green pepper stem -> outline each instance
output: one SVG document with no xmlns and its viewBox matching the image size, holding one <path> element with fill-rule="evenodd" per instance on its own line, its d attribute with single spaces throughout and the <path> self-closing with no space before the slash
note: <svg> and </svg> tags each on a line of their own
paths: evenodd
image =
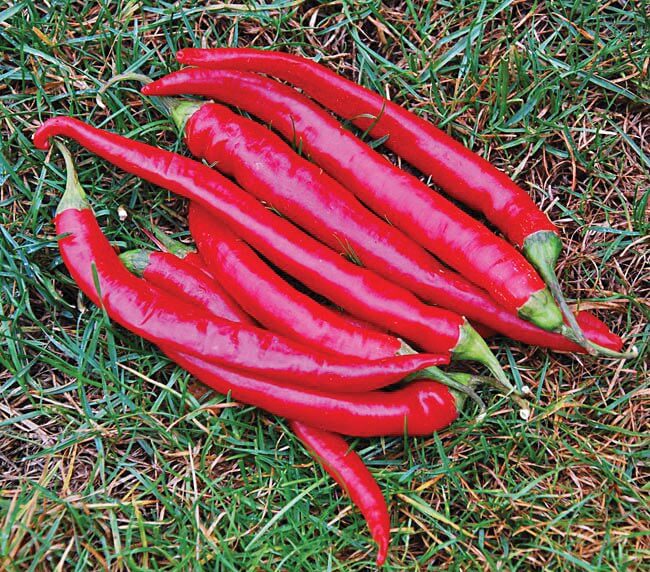
<svg viewBox="0 0 650 572">
<path fill-rule="evenodd" d="M 520 395 L 527 390 L 520 391 L 513 386 L 495 356 L 487 345 L 485 341 L 467 321 L 460 327 L 459 341 L 452 351 L 453 359 L 464 359 L 477 361 L 487 367 L 494 376 L 500 385 L 502 392 L 509 395 L 514 394 Z"/>
<path fill-rule="evenodd" d="M 520 417 L 524 420 L 528 421 L 531 416 L 531 411 L 529 402 L 520 396 L 521 395 L 513 394 L 509 396 L 511 400 L 515 402 L 518 407 Z M 503 389 L 501 387 L 494 378 L 482 376 L 479 378 L 481 382 L 491 386 L 500 391 Z"/>
<path fill-rule="evenodd" d="M 551 293 L 547 287 L 545 287 L 531 295 L 524 305 L 518 308 L 518 313 L 520 317 L 530 322 L 547 331 L 557 331 L 563 324 L 562 313 L 555 302 Z"/>
<path fill-rule="evenodd" d="M 121 253 L 119 257 L 124 266 L 133 274 L 139 277 L 143 276 L 144 272 L 149 264 L 150 257 L 153 251 L 142 249 L 134 249 Z"/>
<path fill-rule="evenodd" d="M 185 244 L 168 236 L 164 231 L 155 225 L 151 223 L 151 232 L 153 235 L 152 241 L 154 239 L 158 247 L 182 259 L 188 255 L 196 252 L 196 250 Z"/>
<path fill-rule="evenodd" d="M 55 138 L 55 143 L 64 158 L 66 169 L 66 189 L 57 207 L 56 212 L 57 215 L 68 209 L 84 210 L 90 208 L 85 192 L 79 181 L 78 176 L 71 153 L 64 144 Z"/>
<path fill-rule="evenodd" d="M 166 114 L 170 116 L 181 131 L 189 117 L 202 106 L 202 102 L 164 96 L 151 96 L 152 100 L 159 103 L 162 107 Z M 117 83 L 125 81 L 137 81 L 146 85 L 154 81 L 146 75 L 134 72 L 126 72 L 115 76 L 110 79 L 98 90 L 98 94 L 103 94 L 111 86 Z"/>
<path fill-rule="evenodd" d="M 450 373 L 446 373 L 437 367 L 433 366 L 414 373 L 406 377 L 406 381 L 410 381 L 423 378 L 434 380 L 454 390 L 461 395 L 456 395 L 457 403 L 459 396 L 468 397 L 474 401 L 479 407 L 479 415 L 482 419 L 485 415 L 486 409 L 485 403 L 471 387 L 476 384 L 472 383 L 473 376 L 465 377 L 460 377 L 455 374 Z M 401 347 L 397 355 L 409 355 L 418 353 L 403 341 L 401 341 Z M 463 405 L 461 401 L 459 408 Z"/>
<path fill-rule="evenodd" d="M 632 346 L 629 352 L 617 352 L 608 348 L 599 345 L 589 341 L 589 346 L 593 349 L 596 354 L 604 357 L 608 357 L 614 359 L 624 359 L 622 360 L 633 359 L 639 356 L 639 351 L 636 346 Z"/>
<path fill-rule="evenodd" d="M 579 345 L 586 349 L 589 353 L 594 354 L 595 350 L 587 339 L 563 294 L 555 268 L 562 246 L 561 241 L 557 234 L 551 231 L 539 231 L 528 236 L 523 245 L 523 251 L 526 257 L 538 271 L 550 290 L 564 317 L 573 335 L 567 336 L 567 329 L 565 325 L 561 324 L 558 331 Z"/>
</svg>

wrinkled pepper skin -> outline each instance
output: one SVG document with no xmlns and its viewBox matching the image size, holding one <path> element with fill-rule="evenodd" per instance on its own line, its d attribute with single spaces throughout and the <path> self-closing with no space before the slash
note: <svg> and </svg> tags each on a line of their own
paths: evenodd
<svg viewBox="0 0 650 572">
<path fill-rule="evenodd" d="M 382 566 L 387 557 L 390 534 L 390 518 L 384 497 L 377 483 L 361 459 L 354 451 L 350 449 L 348 443 L 338 435 L 322 431 L 296 421 L 290 421 L 289 426 L 311 454 L 323 467 L 327 472 L 349 495 L 354 503 L 361 511 L 370 529 L 373 538 L 379 547 L 376 562 L 377 566 Z"/>
<path fill-rule="evenodd" d="M 80 289 L 96 304 L 104 308 L 109 316 L 122 326 L 152 342 L 220 364 L 271 378 L 340 391 L 365 391 L 391 384 L 408 374 L 430 366 L 448 362 L 448 357 L 423 354 L 398 357 L 373 361 L 327 355 L 313 350 L 309 347 L 251 326 L 241 325 L 207 316 L 189 304 L 159 291 L 128 272 L 101 231 L 91 209 L 66 209 L 55 217 L 57 235 L 63 235 L 58 244 L 65 264 Z M 100 293 L 94 281 L 96 277 Z"/>
<path fill-rule="evenodd" d="M 71 117 L 56 117 L 46 121 L 33 136 L 37 148 L 47 149 L 49 137 L 60 135 L 72 138 L 88 149 L 126 171 L 200 204 L 223 222 L 241 238 L 284 271 L 355 316 L 381 326 L 426 349 L 434 342 L 438 348 L 443 343 L 450 351 L 458 343 L 465 320 L 459 315 L 421 303 L 413 294 L 385 280 L 374 273 L 353 264 L 285 220 L 273 214 L 251 196 L 209 167 L 198 162 L 109 132 L 97 129 Z"/>
</svg>

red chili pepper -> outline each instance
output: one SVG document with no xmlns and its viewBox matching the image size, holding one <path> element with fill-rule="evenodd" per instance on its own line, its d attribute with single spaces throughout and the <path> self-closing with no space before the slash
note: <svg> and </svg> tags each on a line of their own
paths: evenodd
<svg viewBox="0 0 650 572">
<path fill-rule="evenodd" d="M 142 250 L 133 250 L 120 254 L 120 260 L 129 271 L 137 276 L 144 278 L 147 282 L 178 298 L 199 306 L 217 317 L 234 322 L 250 325 L 256 325 L 247 313 L 203 270 L 196 265 L 191 256 L 189 261 L 180 258 L 175 254 Z"/>
<path fill-rule="evenodd" d="M 303 443 L 312 456 L 323 466 L 328 473 L 349 495 L 355 505 L 359 507 L 369 526 L 373 538 L 379 546 L 376 562 L 377 566 L 382 566 L 386 559 L 390 536 L 390 518 L 384 497 L 378 485 L 359 456 L 352 450 L 344 439 L 338 435 L 325 432 L 299 422 L 292 421 L 288 424 L 292 430 Z"/>
<path fill-rule="evenodd" d="M 201 256 L 210 272 L 226 291 L 230 293 L 245 310 L 268 330 L 321 347 L 326 351 L 369 359 L 379 359 L 399 354 L 404 345 L 398 339 L 379 332 L 360 329 L 351 325 L 340 315 L 322 306 L 311 298 L 299 292 L 262 261 L 250 247 L 226 228 L 197 203 L 191 202 L 188 217 L 190 230 Z"/>
<path fill-rule="evenodd" d="M 312 426 L 346 435 L 358 437 L 418 435 L 429 435 L 446 427 L 457 418 L 462 398 L 444 385 L 431 381 L 417 381 L 395 391 L 379 391 L 345 394 L 300 387 L 281 382 L 252 377 L 180 352 L 173 352 L 163 349 L 169 357 L 199 380 L 219 393 L 232 395 L 233 399 L 265 410 L 272 414 L 304 422 Z"/>
<path fill-rule="evenodd" d="M 127 171 L 201 204 L 247 242 L 289 274 L 298 278 L 310 288 L 338 304 L 352 314 L 383 326 L 426 348 L 432 343 L 432 338 L 449 340 L 448 347 L 457 358 L 479 359 L 488 366 L 506 391 L 517 394 L 482 338 L 459 316 L 421 303 L 410 293 L 367 270 L 356 266 L 266 209 L 252 197 L 210 168 L 190 159 L 95 128 L 69 117 L 56 117 L 45 122 L 33 136 L 37 148 L 47 149 L 50 136 L 61 135 L 71 137 L 90 150 Z"/>
<path fill-rule="evenodd" d="M 588 311 L 580 311 L 576 313 L 576 318 L 586 336 L 590 341 L 599 346 L 604 347 L 614 352 L 621 352 L 623 347 L 623 340 L 617 335 L 610 330 L 608 326 L 594 315 Z"/>
<path fill-rule="evenodd" d="M 341 127 L 338 122 L 318 106 L 294 90 L 256 74 L 218 70 L 188 69 L 170 74 L 144 87 L 142 92 L 154 95 L 175 95 L 188 92 L 199 95 L 205 95 L 243 109 L 269 123 L 330 173 L 345 173 L 346 184 L 358 190 L 358 194 L 366 193 L 370 181 L 377 181 L 377 193 L 383 193 L 383 178 L 368 179 L 359 175 L 358 164 L 373 172 L 381 172 L 388 163 L 382 157 L 369 151 L 365 145 Z M 500 306 L 483 290 L 472 285 L 458 275 L 442 266 L 432 266 L 427 277 L 414 277 L 409 288 L 426 300 L 466 315 L 471 319 L 488 326 L 516 340 L 564 351 L 581 352 L 586 350 L 561 336 L 543 331 Z M 179 108 L 175 118 L 179 122 L 196 107 L 184 105 Z M 355 157 L 355 162 L 342 161 L 341 157 Z M 591 345 L 596 352 L 601 350 Z"/>
<path fill-rule="evenodd" d="M 448 193 L 472 208 L 480 211 L 513 242 L 524 249 L 526 255 L 540 272 L 562 304 L 563 310 L 569 319 L 573 319 L 561 293 L 554 268 L 562 246 L 556 228 L 526 193 L 505 174 L 427 121 L 376 94 L 310 60 L 289 54 L 251 49 L 190 49 L 177 51 L 177 60 L 185 64 L 211 68 L 259 72 L 269 74 L 290 82 L 331 110 L 349 120 L 375 137 L 386 137 L 385 145 L 429 176 Z"/>
<path fill-rule="evenodd" d="M 81 290 L 96 304 L 103 307 L 111 318 L 133 332 L 159 345 L 198 356 L 204 359 L 274 379 L 344 392 L 366 391 L 394 383 L 408 374 L 435 365 L 448 362 L 448 357 L 426 354 L 401 356 L 373 361 L 328 355 L 313 350 L 307 346 L 251 326 L 237 324 L 211 316 L 207 317 L 191 305 L 159 291 L 133 275 L 121 264 L 117 255 L 102 233 L 73 172 L 71 159 L 67 153 L 66 160 L 70 166 L 68 184 L 55 218 L 56 234 L 65 235 L 58 243 L 65 264 Z"/>
<path fill-rule="evenodd" d="M 148 280 L 163 290 L 171 292 L 219 318 L 225 318 L 238 322 L 237 316 L 230 307 L 234 302 L 230 295 L 236 298 L 251 315 L 246 314 L 247 324 L 253 316 L 269 330 L 307 344 L 320 351 L 369 359 L 377 359 L 416 353 L 401 341 L 375 328 L 368 329 L 367 325 L 355 323 L 349 318 L 326 308 L 290 286 L 253 253 L 251 249 L 198 206 L 190 205 L 190 220 L 194 234 L 201 237 L 198 241 L 215 271 L 210 273 L 198 253 L 168 237 L 157 228 L 153 232 L 159 245 L 184 257 L 169 264 L 170 253 L 163 257 L 146 250 L 127 251 L 119 256 L 129 271 Z M 438 381 L 473 399 L 484 413 L 485 404 L 470 386 L 483 382 L 494 385 L 494 379 L 472 377 L 469 384 L 457 382 L 453 376 L 458 374 L 447 374 L 434 366 L 416 375 Z M 213 283 L 218 281 L 221 286 L 212 289 L 202 283 L 197 286 L 195 276 L 197 272 Z M 220 309 L 226 305 L 227 315 Z M 241 306 L 234 309 L 241 314 Z"/>
<path fill-rule="evenodd" d="M 621 353 L 623 346 L 623 340 L 609 329 L 608 326 L 588 311 L 580 311 L 575 314 L 577 321 L 585 335 L 588 341 L 602 349 L 615 353 Z M 551 348 L 558 351 L 571 352 L 585 352 L 584 348 L 572 342 L 565 337 L 554 334 L 548 332 L 544 332 L 544 336 L 549 338 L 549 342 L 553 344 Z M 497 335 L 496 331 L 482 324 L 473 323 L 473 326 L 480 334 L 483 338 L 487 339 Z"/>
<path fill-rule="evenodd" d="M 296 421 L 290 421 L 290 425 L 299 437 L 341 486 L 348 491 L 353 501 L 361 510 L 379 547 L 377 564 L 381 565 L 385 561 L 389 542 L 389 518 L 385 501 L 378 486 L 361 460 L 354 452 L 348 450 L 348 446 L 341 436 L 325 432 Z M 250 318 L 219 288 L 210 282 L 207 274 L 199 268 L 197 255 L 186 250 L 183 255 L 188 261 L 166 253 L 148 253 L 144 251 L 135 251 L 123 258 L 150 281 L 159 283 L 162 289 L 188 297 L 194 305 L 220 318 L 228 318 L 235 322 L 251 323 Z M 67 189 L 57 213 L 57 230 L 65 230 L 65 223 L 58 227 L 64 212 L 86 210 L 90 212 L 77 178 L 70 154 L 65 147 L 60 146 L 66 161 L 68 173 Z M 308 397 L 321 397 L 327 399 L 326 393 Z M 100 278 L 97 272 L 95 279 L 100 286 Z M 224 369 L 226 378 L 232 373 Z M 166 348 L 170 355 L 174 355 L 173 350 Z M 272 386 L 266 389 L 278 389 Z M 293 395 L 299 398 L 294 390 Z M 291 400 L 285 400 L 286 405 Z M 240 377 L 240 381 L 247 381 Z M 273 397 L 268 395 L 267 400 Z"/>
<path fill-rule="evenodd" d="M 284 215 L 334 249 L 349 249 L 362 264 L 402 286 L 430 292 L 431 274 L 440 271 L 440 266 L 431 256 L 396 228 L 374 216 L 347 190 L 310 162 L 298 156 L 278 137 L 261 125 L 235 114 L 225 107 L 207 103 L 193 113 L 185 123 L 185 133 L 188 146 L 194 155 L 214 165 L 222 172 L 232 176 L 244 189 L 275 207 Z M 561 315 L 547 295 L 553 310 L 539 307 L 538 300 L 545 304 L 541 291 L 547 292 L 541 279 L 516 250 L 447 200 L 433 193 L 415 178 L 401 171 L 370 149 L 364 149 L 366 162 L 372 163 L 372 169 L 365 169 L 358 155 L 349 155 L 346 149 L 339 148 L 338 163 L 346 165 L 346 169 L 331 169 L 331 173 L 354 191 L 363 202 L 426 246 L 429 250 L 466 277 L 486 287 L 510 310 L 525 315 L 530 308 L 529 300 L 536 300 L 534 310 L 539 313 L 538 324 L 554 330 L 550 319 L 562 324 Z M 206 74 L 206 70 L 192 70 L 191 73 Z"/>
<path fill-rule="evenodd" d="M 248 245 L 229 231 L 215 218 L 198 205 L 192 201 L 189 211 L 189 226 L 198 248 L 211 274 L 240 305 L 256 320 L 269 330 L 328 352 L 367 359 L 379 359 L 415 353 L 413 349 L 397 338 L 352 322 L 349 318 L 326 308 L 294 288 L 263 262 Z M 427 368 L 427 377 L 433 379 L 467 394 L 485 411 L 485 406 L 476 393 L 468 388 L 459 386 L 453 379 L 436 367 Z M 526 416 L 527 407 L 523 402 L 519 402 Z"/>
<path fill-rule="evenodd" d="M 374 185 L 362 200 L 382 214 L 388 208 L 391 221 L 468 278 L 492 292 L 499 302 L 545 329 L 554 330 L 562 327 L 562 319 L 542 281 L 519 254 L 463 212 L 412 177 L 401 172 L 376 156 L 376 162 L 361 166 L 355 154 L 353 174 L 330 173 L 352 190 L 350 182 L 375 177 L 380 184 L 387 175 L 389 183 Z M 508 177 L 497 170 L 488 163 L 428 123 L 377 95 L 307 60 L 284 54 L 246 50 L 188 50 L 180 50 L 176 57 L 182 62 L 202 67 L 231 68 L 269 73 L 294 82 L 326 106 L 337 105 L 337 111 L 374 134 L 389 135 L 386 144 L 399 153 L 420 148 L 427 142 L 421 134 L 414 135 L 412 125 L 417 120 L 442 135 L 436 144 L 443 147 L 437 156 L 427 156 L 424 162 L 426 172 L 445 189 L 450 185 L 455 189 L 478 181 L 494 172 L 509 181 Z M 516 225 L 519 205 L 503 203 L 505 197 L 500 197 L 493 202 L 502 208 L 499 217 Z M 341 84 L 379 102 L 370 106 L 367 101 L 356 105 L 341 97 Z M 555 228 L 524 192 L 520 191 L 523 199 L 545 222 L 551 229 Z M 319 89 L 313 89 L 309 83 L 317 71 L 337 85 L 325 84 L 322 77 L 318 77 Z M 392 119 L 392 112 L 404 114 L 399 121 L 391 121 L 389 128 L 381 123 Z M 350 158 L 346 150 L 331 148 L 332 152 L 342 158 Z M 305 76 L 292 73 L 294 67 L 300 67 Z M 395 138 L 403 134 L 403 140 L 396 145 Z M 480 186 L 490 195 L 490 185 Z M 361 187 L 354 187 L 354 193 L 363 192 Z M 276 59 L 281 59 L 283 65 L 275 65 Z"/>
<path fill-rule="evenodd" d="M 347 491 L 355 505 L 359 507 L 379 547 L 377 562 L 379 566 L 385 561 L 390 536 L 388 510 L 383 496 L 376 482 L 358 455 L 349 449 L 347 442 L 340 435 L 324 431 L 296 421 L 290 421 L 289 426 L 312 454 L 343 489 Z M 175 254 L 142 250 L 124 252 L 120 257 L 127 269 L 163 290 L 187 300 L 211 314 L 240 323 L 252 324 L 253 320 L 198 265 L 200 257 L 186 250 L 182 259 Z M 264 299 L 269 300 L 265 292 Z"/>
<path fill-rule="evenodd" d="M 124 253 L 119 257 L 130 271 L 165 291 L 186 299 L 194 305 L 211 314 L 237 322 L 252 323 L 251 319 L 214 281 L 201 266 L 200 256 L 156 231 L 154 233 L 160 243 L 177 254 L 135 250 Z M 380 567 L 386 559 L 390 535 L 390 520 L 385 500 L 377 484 L 359 456 L 351 450 L 342 436 L 315 428 L 297 421 L 289 421 L 289 426 L 313 456 L 345 491 L 349 494 L 353 502 L 361 511 L 379 548 L 377 563 Z M 265 300 L 269 299 L 268 291 L 263 289 L 261 293 Z M 294 314 L 295 321 L 302 319 Z M 385 335 L 381 337 L 392 339 Z"/>
</svg>

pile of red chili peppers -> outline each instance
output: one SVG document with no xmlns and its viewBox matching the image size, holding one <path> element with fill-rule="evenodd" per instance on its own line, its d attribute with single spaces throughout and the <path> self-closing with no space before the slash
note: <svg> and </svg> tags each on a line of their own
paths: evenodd
<svg viewBox="0 0 650 572">
<path fill-rule="evenodd" d="M 305 58 L 276 52 L 247 49 L 188 49 L 177 52 L 178 61 L 190 66 L 144 86 L 142 93 L 158 97 L 182 132 L 194 160 L 93 127 L 71 117 L 53 117 L 40 126 L 33 139 L 39 149 L 48 149 L 52 136 L 66 136 L 120 168 L 190 200 L 188 222 L 196 251 L 154 229 L 159 250 L 132 250 L 118 256 L 102 232 L 78 180 L 70 152 L 57 142 L 67 164 L 67 186 L 54 217 L 62 259 L 81 290 L 115 321 L 157 345 L 172 360 L 214 390 L 287 419 L 291 430 L 360 508 L 379 547 L 376 564 L 385 562 L 389 543 L 390 518 L 385 499 L 368 469 L 342 436 L 428 435 L 450 425 L 457 417 L 467 394 L 483 405 L 473 388 L 482 383 L 493 385 L 512 398 L 524 418 L 529 414 L 525 388 L 515 388 L 482 338 L 497 334 L 555 350 L 623 358 L 622 340 L 588 312 L 573 313 L 564 300 L 554 268 L 562 247 L 557 229 L 522 189 L 503 173 L 419 116 Z M 383 142 L 384 146 L 432 180 L 436 190 L 395 165 L 340 123 L 341 118 Z M 490 378 L 440 370 L 452 360 L 474 360 L 489 369 Z M 504 234 L 502 238 L 442 195 L 437 188 L 485 217 Z M 207 102 L 169 98 L 183 93 L 208 97 Z M 263 123 L 236 114 L 228 105 L 243 110 Z"/>
</svg>

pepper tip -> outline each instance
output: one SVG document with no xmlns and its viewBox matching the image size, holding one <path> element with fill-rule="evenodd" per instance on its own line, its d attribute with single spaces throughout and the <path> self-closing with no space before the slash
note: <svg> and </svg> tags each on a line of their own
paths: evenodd
<svg viewBox="0 0 650 572">
<path fill-rule="evenodd" d="M 49 149 L 51 145 L 49 137 L 47 131 L 47 122 L 42 124 L 41 124 L 37 130 L 33 135 L 32 140 L 34 144 L 37 149 L 45 151 Z"/>
<path fill-rule="evenodd" d="M 376 559 L 376 567 L 382 567 L 387 559 L 388 547 L 388 541 L 386 538 L 385 542 L 382 538 L 382 541 L 379 543 L 377 556 Z"/>
</svg>

